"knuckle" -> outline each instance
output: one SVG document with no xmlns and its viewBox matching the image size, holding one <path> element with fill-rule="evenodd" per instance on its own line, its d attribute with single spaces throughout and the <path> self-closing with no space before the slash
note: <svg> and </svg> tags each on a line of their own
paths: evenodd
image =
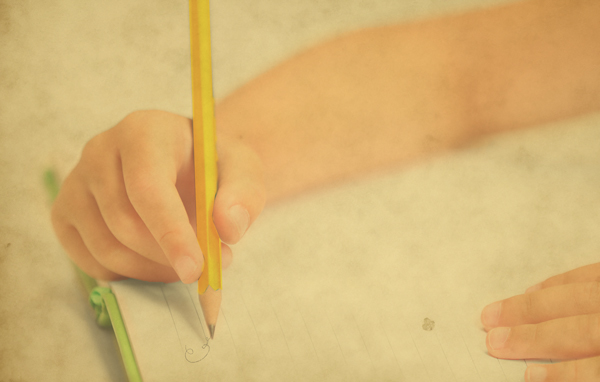
<svg viewBox="0 0 600 382">
<path fill-rule="evenodd" d="M 528 353 L 539 346 L 538 342 L 541 340 L 540 335 L 540 325 L 529 325 L 525 335 L 522 342 L 524 343 L 526 348 L 524 353 Z"/>
<path fill-rule="evenodd" d="M 141 120 L 143 119 L 144 113 L 141 111 L 135 111 L 130 113 L 114 127 L 114 131 L 121 137 L 128 137 L 131 133 L 132 130 L 137 130 Z"/>
<path fill-rule="evenodd" d="M 149 133 L 149 129 L 147 128 L 148 122 L 157 114 L 153 111 L 139 110 L 130 113 L 111 129 L 111 134 L 114 134 L 116 143 L 118 142 L 119 147 L 128 147 L 133 145 L 138 146 L 147 140 L 147 137 Z"/>
<path fill-rule="evenodd" d="M 76 171 L 74 171 L 66 177 L 61 186 L 59 193 L 54 202 L 51 209 L 51 220 L 53 223 L 59 223 L 69 221 L 73 219 L 73 211 L 76 211 L 81 204 L 81 200 L 85 194 L 85 189 Z"/>
<path fill-rule="evenodd" d="M 564 273 L 557 275 L 553 276 L 542 282 L 542 286 L 546 287 L 551 286 L 567 284 L 569 281 L 566 274 Z"/>
<path fill-rule="evenodd" d="M 153 121 L 159 120 L 165 117 L 169 113 L 157 110 L 138 110 L 130 113 L 120 122 L 115 126 L 115 130 L 121 137 L 139 142 L 140 140 L 140 135 L 148 134 L 149 129 L 147 127 L 150 122 Z"/>
<path fill-rule="evenodd" d="M 537 315 L 537 299 L 534 293 L 529 293 L 524 295 L 524 303 L 523 314 L 526 319 L 531 319 L 535 320 L 535 319 Z"/>
<path fill-rule="evenodd" d="M 133 126 L 138 125 L 140 121 L 141 121 L 148 116 L 148 115 L 153 113 L 152 111 L 144 110 L 134 110 L 125 116 L 123 119 L 117 126 L 127 126 L 131 125 Z"/>
<path fill-rule="evenodd" d="M 101 150 L 102 143 L 101 140 L 100 135 L 96 135 L 96 136 L 90 139 L 84 146 L 82 152 L 82 159 L 85 159 L 89 157 L 95 157 L 97 153 Z"/>
<path fill-rule="evenodd" d="M 131 233 L 132 231 L 134 232 L 138 229 L 133 219 L 129 214 L 122 211 L 118 210 L 106 215 L 106 220 L 107 224 L 115 236 L 122 242 L 120 238 L 124 232 Z"/>
<path fill-rule="evenodd" d="M 138 206 L 148 201 L 150 195 L 152 195 L 152 189 L 155 185 L 155 180 L 145 174 L 141 173 L 134 173 L 127 176 L 125 184 L 127 194 L 131 202 L 134 206 Z"/>
<path fill-rule="evenodd" d="M 85 144 L 79 161 L 73 170 L 72 175 L 77 178 L 83 179 L 94 184 L 98 183 L 97 180 L 106 177 L 111 167 L 106 163 L 113 163 L 110 159 L 111 151 L 110 140 L 106 136 L 104 132 L 91 139 Z"/>
<path fill-rule="evenodd" d="M 180 253 L 185 250 L 185 246 L 183 240 L 181 239 L 185 233 L 184 231 L 184 227 L 176 226 L 177 227 L 171 228 L 160 234 L 157 238 L 157 242 L 166 255 L 170 253 Z"/>
<path fill-rule="evenodd" d="M 107 139 L 107 132 L 105 131 L 93 137 L 84 145 L 79 163 L 79 164 L 96 166 L 99 162 L 100 164 L 99 158 L 102 158 L 107 152 L 109 148 L 110 139 Z"/>
<path fill-rule="evenodd" d="M 125 121 L 134 120 L 138 119 L 144 116 L 149 111 L 139 110 L 134 110 L 126 115 L 126 116 L 123 120 Z"/>
<path fill-rule="evenodd" d="M 161 234 L 157 241 L 161 247 L 163 247 L 172 246 L 173 244 L 176 240 L 175 238 L 179 235 L 181 230 L 179 228 L 176 228 L 168 230 L 167 231 Z"/>
</svg>

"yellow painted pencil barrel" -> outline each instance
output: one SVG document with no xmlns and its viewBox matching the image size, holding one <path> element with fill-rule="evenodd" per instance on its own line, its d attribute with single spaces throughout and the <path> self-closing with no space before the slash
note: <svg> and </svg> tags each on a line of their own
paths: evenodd
<svg viewBox="0 0 600 382">
<path fill-rule="evenodd" d="M 214 290 L 220 290 L 222 286 L 221 242 L 212 218 L 214 202 L 217 189 L 217 168 L 216 135 L 212 79 L 209 4 L 209 0 L 190 0 L 190 28 L 192 80 L 193 116 L 194 157 L 195 172 L 197 236 L 204 258 L 204 268 L 198 283 L 198 293 L 203 294 L 209 286 Z"/>
</svg>

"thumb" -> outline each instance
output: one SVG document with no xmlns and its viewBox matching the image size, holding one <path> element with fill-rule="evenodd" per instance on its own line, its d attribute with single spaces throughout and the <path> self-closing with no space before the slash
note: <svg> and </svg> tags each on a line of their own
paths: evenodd
<svg viewBox="0 0 600 382">
<path fill-rule="evenodd" d="M 233 138 L 220 136 L 217 145 L 219 159 L 218 164 L 219 175 L 218 188 L 213 211 L 213 219 L 218 232 L 221 238 L 225 243 L 234 244 L 238 242 L 263 209 L 266 197 L 264 182 L 264 172 L 262 163 L 254 151 L 238 140 Z"/>
</svg>

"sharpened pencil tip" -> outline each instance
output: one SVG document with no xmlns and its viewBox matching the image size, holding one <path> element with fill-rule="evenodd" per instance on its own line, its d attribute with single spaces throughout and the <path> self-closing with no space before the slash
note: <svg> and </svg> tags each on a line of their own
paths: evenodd
<svg viewBox="0 0 600 382">
<path fill-rule="evenodd" d="M 209 332 L 210 334 L 210 338 L 213 339 L 214 339 L 215 325 L 208 325 Z"/>
</svg>

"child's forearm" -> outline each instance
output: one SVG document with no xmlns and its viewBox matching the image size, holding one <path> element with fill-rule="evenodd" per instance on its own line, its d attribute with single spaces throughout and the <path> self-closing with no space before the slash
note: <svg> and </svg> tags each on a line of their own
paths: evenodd
<svg viewBox="0 0 600 382">
<path fill-rule="evenodd" d="M 329 181 L 378 168 L 407 162 L 423 155 L 459 145 L 478 135 L 517 128 L 593 110 L 600 107 L 600 32 L 600 2 L 593 0 L 583 1 L 548 0 L 524 2 L 494 9 L 417 23 L 364 30 L 338 38 L 302 53 L 247 84 L 217 106 L 217 120 L 221 131 L 240 137 L 260 154 L 266 166 L 268 198 L 275 199 Z"/>
</svg>

